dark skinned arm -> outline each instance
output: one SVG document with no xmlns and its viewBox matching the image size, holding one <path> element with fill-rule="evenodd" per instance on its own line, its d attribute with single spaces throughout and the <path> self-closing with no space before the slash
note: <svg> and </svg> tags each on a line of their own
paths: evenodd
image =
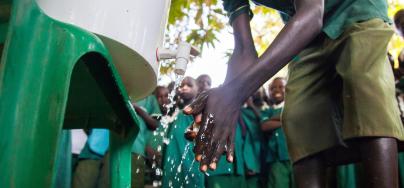
<svg viewBox="0 0 404 188">
<path fill-rule="evenodd" d="M 136 112 L 145 122 L 148 129 L 153 131 L 157 129 L 159 125 L 157 120 L 153 118 L 145 112 L 142 108 L 135 104 L 132 104 Z"/>
<path fill-rule="evenodd" d="M 208 167 L 212 169 L 216 169 L 216 164 L 222 154 L 226 152 L 228 161 L 233 162 L 235 126 L 239 113 L 240 105 L 250 96 L 266 81 L 273 76 L 301 51 L 321 32 L 323 19 L 324 5 L 324 0 L 295 0 L 296 13 L 285 26 L 261 57 L 254 61 L 255 49 L 251 51 L 252 38 L 250 34 L 249 16 L 245 13 L 235 18 L 232 24 L 236 43 L 233 55 L 229 63 L 228 74 L 225 84 L 222 87 L 214 89 L 200 95 L 189 107 L 185 108 L 185 113 L 194 115 L 196 123 L 201 124 L 196 140 L 196 145 L 194 149 L 196 156 L 196 160 L 201 162 L 200 167 L 201 171 L 206 171 Z M 248 58 L 238 61 L 234 58 L 242 56 L 244 52 Z"/>
<path fill-rule="evenodd" d="M 244 15 L 240 20 L 234 21 L 232 25 L 234 32 L 234 42 L 235 46 L 232 55 L 229 60 L 228 64 L 229 64 L 225 80 L 225 84 L 229 82 L 239 75 L 243 73 L 243 71 L 256 64 L 258 59 L 258 55 L 253 42 L 252 37 L 250 26 L 249 17 L 248 15 Z"/>
<path fill-rule="evenodd" d="M 263 122 L 261 125 L 261 131 L 266 132 L 271 132 L 275 130 L 276 129 L 281 127 L 281 122 L 279 118 L 272 118 L 268 120 Z"/>
</svg>

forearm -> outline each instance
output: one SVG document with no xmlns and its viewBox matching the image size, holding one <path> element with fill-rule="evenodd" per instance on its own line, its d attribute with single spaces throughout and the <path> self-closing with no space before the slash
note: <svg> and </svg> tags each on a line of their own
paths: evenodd
<svg viewBox="0 0 404 188">
<path fill-rule="evenodd" d="M 242 75 L 240 75 L 233 79 L 229 84 L 235 90 L 239 101 L 243 101 L 254 92 L 271 77 L 273 76 L 301 51 L 321 32 L 323 15 L 322 9 L 323 10 L 322 4 L 318 5 L 316 4 L 309 8 L 305 7 L 306 5 L 302 7 L 282 30 L 273 42 L 259 59 L 257 63 L 245 70 Z"/>
<path fill-rule="evenodd" d="M 270 132 L 276 129 L 281 127 L 281 123 L 280 121 L 276 121 L 268 120 L 270 121 L 266 121 L 261 124 L 261 130 L 264 132 Z"/>
<path fill-rule="evenodd" d="M 158 121 L 153 118 L 146 113 L 145 111 L 138 107 L 135 107 L 135 109 L 139 116 L 145 121 L 146 125 L 149 130 L 156 130 L 158 126 Z"/>
<path fill-rule="evenodd" d="M 239 75 L 249 67 L 257 63 L 258 57 L 252 38 L 251 31 L 249 23 L 250 22 L 248 14 L 242 14 L 233 22 L 232 27 L 233 25 L 234 39 L 235 47 L 231 56 L 228 63 L 228 67 L 226 76 L 225 83 L 228 83 Z"/>
</svg>

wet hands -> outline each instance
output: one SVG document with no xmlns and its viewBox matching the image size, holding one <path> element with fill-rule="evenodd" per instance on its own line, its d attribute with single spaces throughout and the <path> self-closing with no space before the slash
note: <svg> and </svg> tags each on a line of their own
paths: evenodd
<svg viewBox="0 0 404 188">
<path fill-rule="evenodd" d="M 198 124 L 194 122 L 193 123 L 193 124 L 187 128 L 186 132 L 184 134 L 185 138 L 189 141 L 194 141 L 196 137 L 198 132 L 199 132 L 199 128 L 200 128 L 199 124 Z"/>
<path fill-rule="evenodd" d="M 208 167 L 213 170 L 216 169 L 216 165 L 222 154 L 226 152 L 226 157 L 229 162 L 233 162 L 234 146 L 234 139 L 236 123 L 238 119 L 240 111 L 240 107 L 242 103 L 237 100 L 233 90 L 223 85 L 222 87 L 209 90 L 198 95 L 196 99 L 188 106 L 183 110 L 187 114 L 192 114 L 195 118 L 193 127 L 199 126 L 199 130 L 196 135 L 195 141 L 196 145 L 194 149 L 196 160 L 201 163 L 200 171 L 206 171 Z M 190 135 L 194 133 L 187 133 Z"/>
</svg>

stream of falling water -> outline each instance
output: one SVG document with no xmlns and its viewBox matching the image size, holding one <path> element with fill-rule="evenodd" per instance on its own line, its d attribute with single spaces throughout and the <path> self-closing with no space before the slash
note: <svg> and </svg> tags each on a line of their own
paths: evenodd
<svg viewBox="0 0 404 188">
<path fill-rule="evenodd" d="M 176 102 L 174 98 L 177 90 L 180 86 L 184 77 L 183 75 L 176 75 L 175 82 L 174 86 L 168 97 L 169 99 L 169 104 L 165 105 L 166 110 L 166 114 L 164 114 L 161 118 L 160 122 L 162 126 L 163 129 L 160 131 L 156 131 L 152 134 L 155 136 L 162 137 L 163 143 L 167 145 L 171 142 L 169 140 L 173 138 L 167 138 L 167 133 L 169 124 L 176 120 L 176 117 L 179 111 L 179 109 L 175 109 L 175 110 L 172 116 L 168 115 L 168 114 L 172 109 L 175 106 Z M 162 170 L 161 167 L 156 165 L 155 160 L 152 165 L 152 169 L 153 169 L 156 176 L 157 177 L 161 177 L 164 175 Z M 156 187 L 161 186 L 162 184 L 161 180 L 157 180 L 159 181 L 153 181 L 153 186 Z M 157 145 L 157 152 L 161 153 L 162 151 L 163 146 L 159 145 L 158 147 Z M 184 163 L 183 162 L 183 157 L 182 159 L 180 164 Z M 157 158 L 153 155 L 153 159 Z M 184 151 L 185 154 L 188 151 Z M 160 159 L 163 160 L 165 159 Z"/>
<path fill-rule="evenodd" d="M 166 110 L 166 114 L 163 115 L 160 120 L 163 129 L 158 131 L 154 131 L 154 136 L 162 137 L 163 143 L 157 146 L 157 152 L 161 153 L 164 144 L 168 145 L 173 136 L 167 137 L 167 132 L 170 124 L 175 121 L 178 114 L 180 110 L 176 108 L 174 112 L 171 116 L 167 114 L 172 110 L 176 103 L 174 98 L 177 90 L 180 86 L 184 77 L 183 75 L 176 75 L 175 83 L 173 90 L 169 94 L 168 99 L 169 97 L 169 104 L 165 105 Z M 195 162 L 195 160 L 192 161 L 191 165 L 187 171 L 184 180 L 180 180 L 179 174 L 183 171 L 183 164 L 186 157 L 190 149 L 190 144 L 192 143 L 187 143 L 184 149 L 184 152 L 181 158 L 180 164 L 176 168 L 174 165 L 174 159 L 168 158 L 167 162 L 171 162 L 172 167 L 171 167 L 170 171 L 176 171 L 174 179 L 169 181 L 169 187 L 173 187 L 173 181 L 184 181 L 181 183 L 181 187 L 184 187 L 184 182 L 186 187 L 189 187 L 190 178 L 194 178 L 195 174 L 191 172 Z M 157 165 L 155 160 L 152 165 L 152 169 L 154 170 L 156 177 L 162 178 L 163 174 L 163 171 L 160 166 Z M 162 185 L 161 179 L 157 179 L 159 180 L 153 181 L 153 186 L 158 187 Z M 205 124 L 213 122 L 213 114 L 209 114 Z M 204 139 L 206 135 L 201 135 L 202 139 Z M 174 129 L 178 125 L 172 125 Z M 205 172 L 206 177 L 210 175 Z M 156 159 L 156 156 L 153 156 L 153 159 Z M 205 129 L 207 128 L 205 125 Z"/>
</svg>

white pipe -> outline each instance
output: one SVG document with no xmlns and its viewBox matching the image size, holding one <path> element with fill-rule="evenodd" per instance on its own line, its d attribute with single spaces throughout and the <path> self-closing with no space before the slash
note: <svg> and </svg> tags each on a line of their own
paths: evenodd
<svg viewBox="0 0 404 188">
<path fill-rule="evenodd" d="M 162 48 L 158 48 L 156 54 L 158 62 L 159 60 L 172 59 L 176 59 L 174 72 L 178 75 L 184 75 L 186 71 L 187 65 L 190 59 L 190 56 L 197 56 L 200 54 L 199 50 L 188 43 L 184 42 L 179 42 L 177 50 L 173 50 Z"/>
</svg>

